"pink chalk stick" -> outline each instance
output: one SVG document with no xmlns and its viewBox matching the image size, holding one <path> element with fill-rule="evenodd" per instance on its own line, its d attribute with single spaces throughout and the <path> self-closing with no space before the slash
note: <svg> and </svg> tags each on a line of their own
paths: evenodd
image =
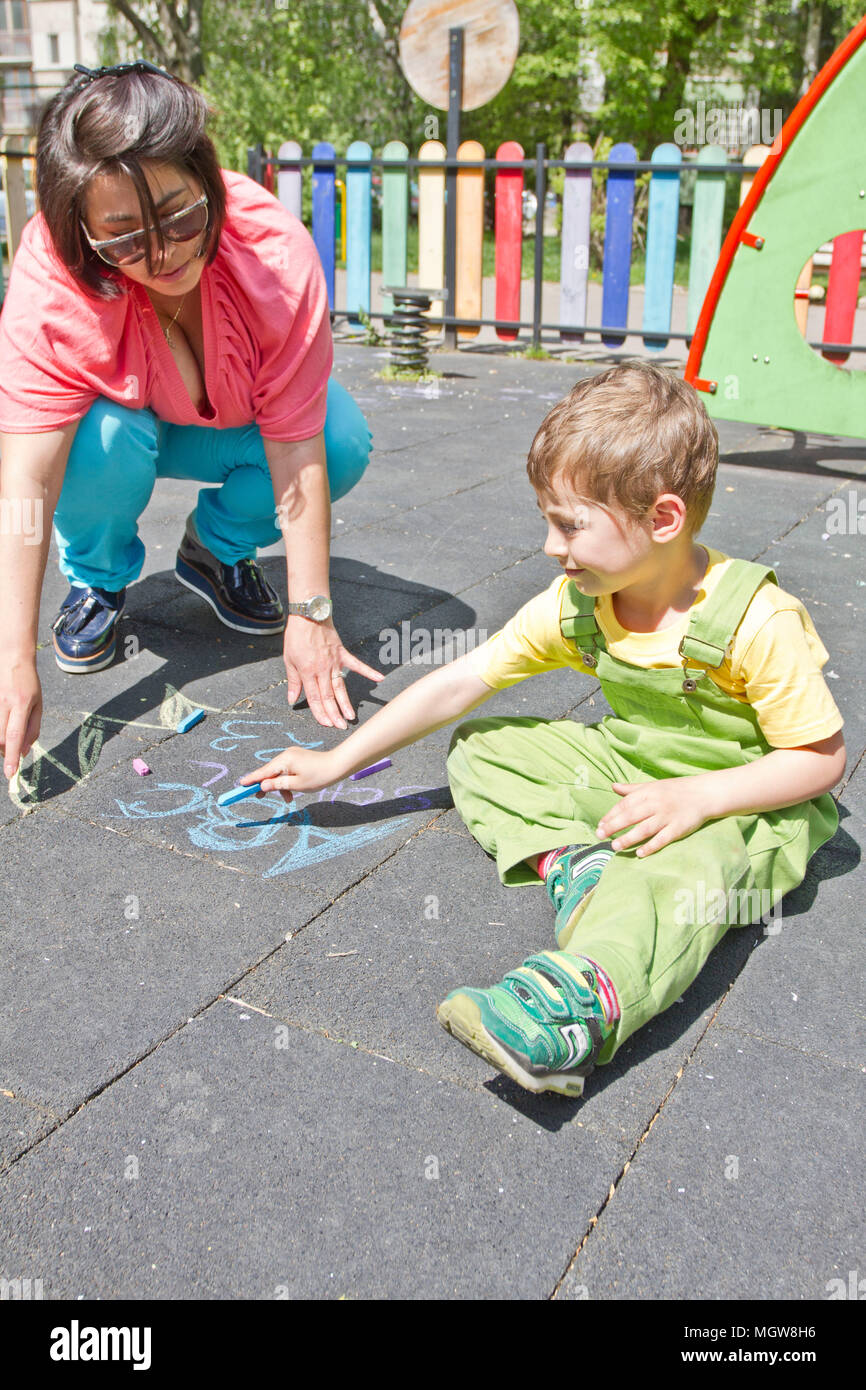
<svg viewBox="0 0 866 1390">
<path fill-rule="evenodd" d="M 133 767 L 137 774 L 142 776 L 150 774 L 151 770 L 145 762 L 140 758 L 133 758 Z"/>
</svg>

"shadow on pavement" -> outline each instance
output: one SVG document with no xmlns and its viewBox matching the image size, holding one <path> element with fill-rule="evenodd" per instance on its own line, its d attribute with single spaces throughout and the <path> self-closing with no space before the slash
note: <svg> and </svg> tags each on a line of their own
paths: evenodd
<svg viewBox="0 0 866 1390">
<path fill-rule="evenodd" d="M 180 614 L 165 606 L 165 573 L 150 575 L 136 585 L 138 603 L 135 619 L 121 618 L 118 628 L 118 654 L 123 650 L 125 626 L 132 621 L 142 654 L 148 653 L 162 659 L 162 665 L 107 698 L 61 740 L 20 770 L 19 802 L 26 810 L 63 795 L 96 769 L 105 746 L 152 712 L 160 712 L 166 736 L 174 732 L 172 691 L 176 693 L 178 721 L 195 703 L 180 693 L 186 685 L 237 671 L 237 694 L 225 707 L 256 696 L 240 674 L 247 666 L 258 667 L 264 658 L 280 659 L 283 634 L 254 639 L 253 649 L 245 635 L 224 627 L 203 601 L 194 610 L 201 629 L 178 631 Z M 332 590 L 344 594 L 345 617 L 339 632 L 347 648 L 376 668 L 378 634 L 384 613 L 388 622 L 406 619 L 446 602 L 457 606 L 448 611 L 454 627 L 471 625 L 477 613 L 447 590 L 402 580 L 389 571 L 387 588 L 375 585 L 376 570 L 370 563 L 341 559 Z M 77 702 L 84 689 L 92 699 L 101 678 L 125 666 L 134 673 L 136 666 L 119 655 L 112 667 L 89 676 L 69 676 L 69 700 Z M 351 671 L 345 681 L 354 709 L 363 703 L 384 704 L 374 694 L 377 682 Z M 280 556 L 264 559 L 263 567 L 270 581 L 285 592 L 285 567 Z M 299 713 L 308 710 L 304 698 L 291 707 Z M 275 683 L 259 676 L 258 691 Z M 216 646 L 216 635 L 235 644 Z M 151 744 L 160 738 L 159 730 L 153 729 Z M 381 809 L 368 818 L 382 819 Z M 392 814 L 405 813 L 405 803 Z"/>
</svg>

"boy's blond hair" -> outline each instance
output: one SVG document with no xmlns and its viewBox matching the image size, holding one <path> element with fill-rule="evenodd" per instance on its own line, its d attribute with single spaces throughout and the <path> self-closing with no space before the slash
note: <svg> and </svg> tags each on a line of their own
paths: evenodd
<svg viewBox="0 0 866 1390">
<path fill-rule="evenodd" d="M 662 368 L 638 361 L 620 364 L 596 376 L 581 381 L 547 414 L 529 450 L 527 472 L 535 491 L 546 491 L 559 473 L 580 494 L 603 505 L 616 504 L 636 520 L 641 520 L 661 493 L 676 493 L 686 505 L 686 528 L 694 536 L 705 521 L 712 500 L 718 461 L 718 434 L 694 388 Z"/>
</svg>

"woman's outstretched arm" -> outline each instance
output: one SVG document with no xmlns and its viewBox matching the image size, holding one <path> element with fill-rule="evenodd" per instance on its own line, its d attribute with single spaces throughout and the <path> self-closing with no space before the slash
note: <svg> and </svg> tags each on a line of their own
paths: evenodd
<svg viewBox="0 0 866 1390">
<path fill-rule="evenodd" d="M 41 721 L 42 700 L 35 659 L 40 598 L 51 535 L 52 521 L 78 422 L 62 429 L 36 434 L 0 434 L 0 593 L 3 597 L 0 615 L 0 748 L 4 755 L 4 774 L 11 778 L 38 735 Z"/>
<path fill-rule="evenodd" d="M 323 432 L 311 438 L 295 442 L 263 441 L 273 481 L 277 522 L 285 538 L 289 602 L 303 602 L 317 595 L 329 596 L 330 502 Z M 340 668 L 349 668 L 377 682 L 383 674 L 366 665 L 344 648 L 332 619 L 319 623 L 304 617 L 288 616 L 284 644 L 289 703 L 295 703 L 303 690 L 311 711 L 319 723 L 329 727 L 347 728 L 347 720 L 355 717 Z"/>
</svg>

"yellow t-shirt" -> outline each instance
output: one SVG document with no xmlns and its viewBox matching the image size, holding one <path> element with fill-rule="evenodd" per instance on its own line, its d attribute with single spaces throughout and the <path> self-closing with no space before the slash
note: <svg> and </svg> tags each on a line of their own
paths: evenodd
<svg viewBox="0 0 866 1390">
<path fill-rule="evenodd" d="M 708 676 L 735 699 L 752 704 L 767 742 L 778 748 L 800 747 L 831 737 L 845 722 L 820 671 L 829 657 L 802 602 L 766 578 L 758 587 L 736 631 L 729 654 L 718 668 L 707 669 Z M 560 609 L 567 576 L 561 575 L 543 592 L 525 604 L 505 626 L 472 652 L 474 672 L 493 689 L 505 688 L 532 675 L 567 666 L 591 676 L 597 674 L 584 664 L 576 647 L 563 639 L 560 628 Z M 635 632 L 623 628 L 616 618 L 610 594 L 596 599 L 595 615 L 610 654 L 626 663 L 645 668 L 683 667 L 677 648 L 689 624 L 691 609 L 674 625 L 652 632 Z M 699 607 L 713 593 L 732 558 L 704 544 L 710 561 L 694 606 Z"/>
</svg>

